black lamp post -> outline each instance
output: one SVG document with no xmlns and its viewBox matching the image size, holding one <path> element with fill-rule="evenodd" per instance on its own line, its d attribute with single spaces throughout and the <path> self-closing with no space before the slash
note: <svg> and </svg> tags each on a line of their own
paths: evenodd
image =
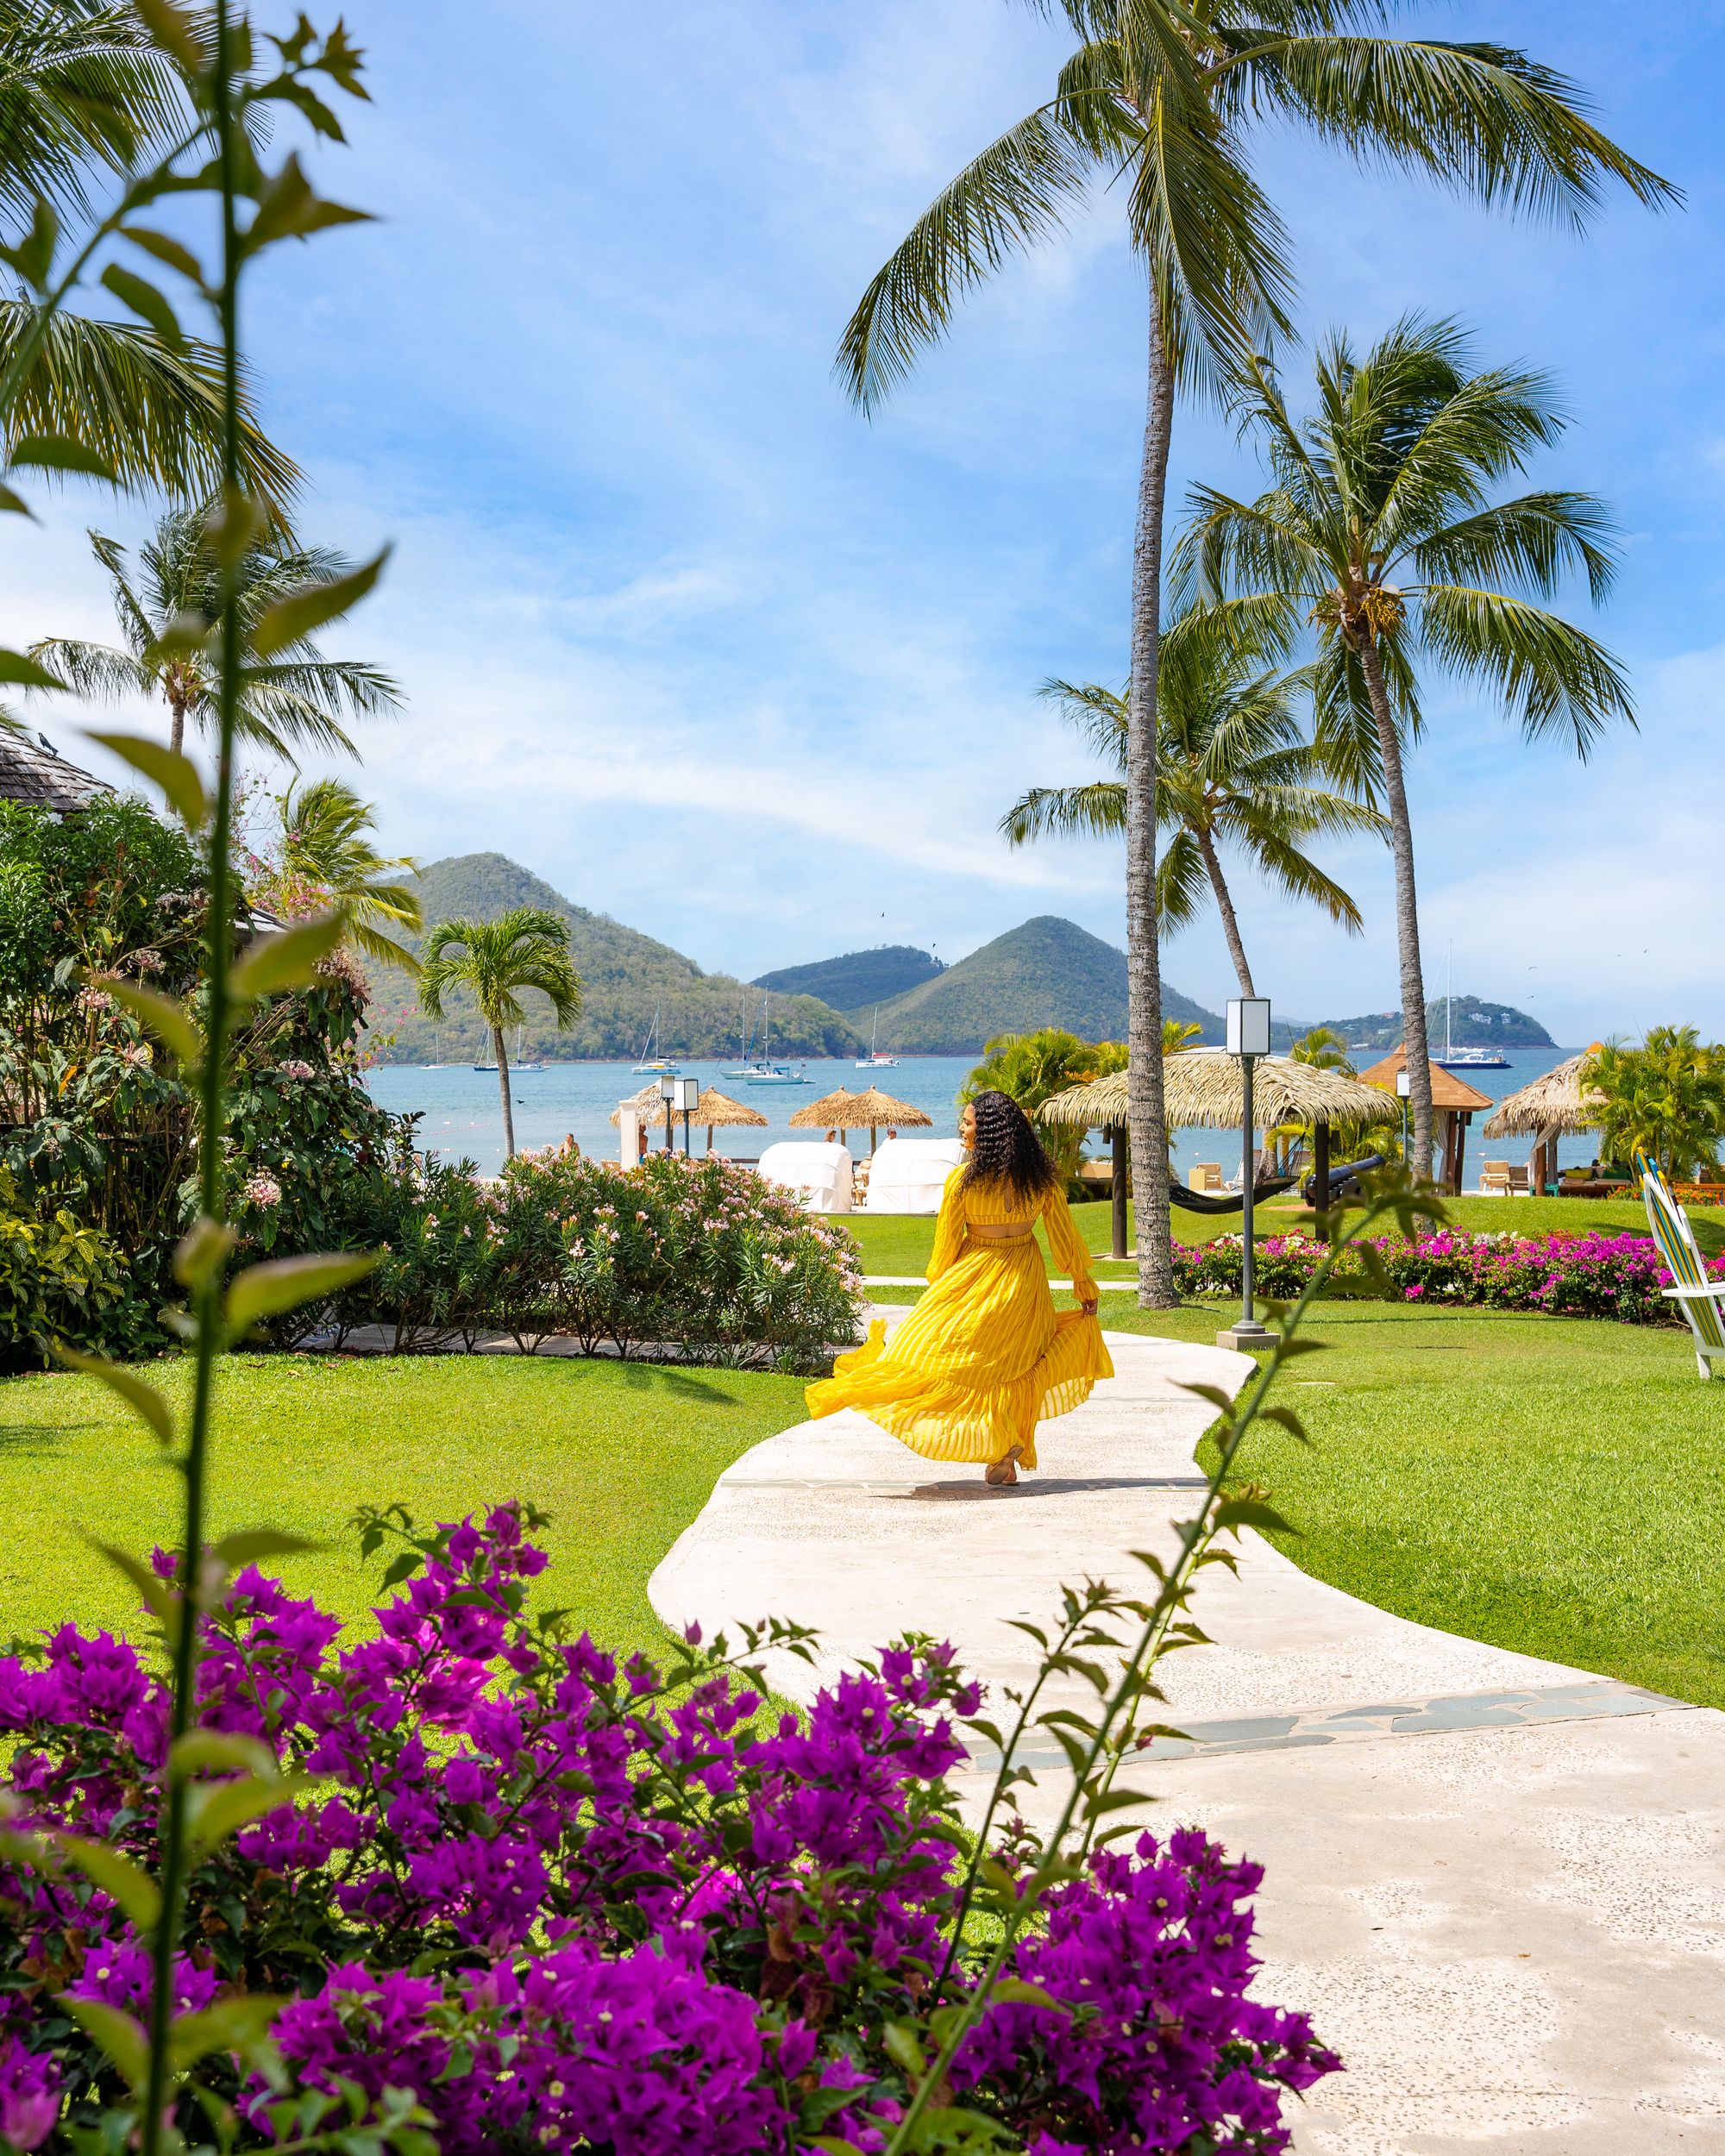
<svg viewBox="0 0 1725 2156">
<path fill-rule="evenodd" d="M 1256 1128 L 1252 1092 L 1253 1069 L 1256 1059 L 1270 1053 L 1270 1004 L 1267 998 L 1230 999 L 1226 1006 L 1226 1051 L 1240 1059 L 1242 1079 L 1243 1241 L 1241 1315 L 1233 1326 L 1218 1335 L 1218 1344 L 1245 1351 L 1272 1346 L 1276 1338 L 1256 1320 L 1254 1313 L 1254 1209 L 1256 1164 Z"/>
<path fill-rule="evenodd" d="M 672 1121 L 673 1112 L 680 1081 L 675 1077 L 666 1074 L 659 1079 L 659 1086 L 665 1119 L 666 1132 L 664 1150 L 668 1153 L 674 1150 Z"/>
</svg>

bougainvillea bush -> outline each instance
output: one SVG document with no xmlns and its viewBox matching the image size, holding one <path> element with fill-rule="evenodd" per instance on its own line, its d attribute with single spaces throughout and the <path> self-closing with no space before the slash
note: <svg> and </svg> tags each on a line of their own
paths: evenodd
<svg viewBox="0 0 1725 2156">
<path fill-rule="evenodd" d="M 357 1635 L 249 1565 L 230 1577 L 205 1626 L 191 1746 L 198 1821 L 240 1827 L 198 1827 L 176 2004 L 229 2033 L 201 2059 L 180 2121 L 240 2148 L 280 2143 L 327 2096 L 355 2134 L 405 2114 L 421 2124 L 387 2145 L 447 2152 L 607 2149 L 629 2156 L 745 2156 L 804 2149 L 881 2151 L 901 2115 L 940 2009 L 965 1996 L 982 1950 L 950 1938 L 966 1851 L 950 1780 L 981 1701 L 940 1646 L 900 1646 L 823 1691 L 804 1719 L 767 1712 L 757 1683 L 720 1641 L 621 1666 L 527 1596 L 546 1560 L 527 1539 L 540 1516 L 511 1506 L 423 1537 L 399 1515 L 367 1523 L 365 1546 L 401 1539 L 373 1626 Z M 1066 2152 L 1283 2150 L 1285 2100 L 1337 2066 L 1302 2015 L 1253 2001 L 1251 1898 L 1261 1875 L 1190 1830 L 1116 1841 L 1056 1886 L 953 2062 L 942 2110 L 950 2146 Z M 128 2101 L 110 2059 L 146 2014 L 150 1978 L 116 1854 L 153 1869 L 170 1701 L 163 1679 L 133 1645 L 63 1627 L 37 1652 L 0 1659 L 0 1727 L 9 1740 L 9 1829 L 0 1850 L 0 2131 L 16 2148 L 73 2153 Z M 152 1601 L 172 1616 L 174 1562 L 158 1554 Z M 1007 1876 L 1027 1859 L 1013 1833 L 998 1852 Z"/>
<path fill-rule="evenodd" d="M 573 1338 L 585 1351 L 671 1351 L 708 1365 L 820 1369 L 835 1344 L 854 1339 L 862 1279 L 854 1246 L 842 1231 L 804 1212 L 794 1195 L 721 1158 L 656 1154 L 632 1170 L 568 1150 L 518 1155 L 495 1181 L 481 1181 L 469 1163 L 405 1156 L 371 1185 L 369 1208 L 352 1220 L 340 1246 L 380 1252 L 377 1270 L 355 1289 L 294 1313 L 292 1337 L 377 1324 L 395 1352 L 474 1344 L 485 1334 L 505 1333 L 530 1351 L 553 1333 Z"/>
<path fill-rule="evenodd" d="M 1597 1317 L 1638 1324 L 1682 1325 L 1682 1317 L 1659 1291 L 1673 1282 L 1651 1237 L 1596 1232 L 1527 1237 L 1509 1232 L 1473 1234 L 1443 1227 L 1416 1239 L 1371 1239 L 1394 1289 L 1408 1302 L 1478 1306 L 1551 1314 Z M 1278 1300 L 1298 1294 L 1325 1260 L 1326 1245 L 1297 1234 L 1258 1239 L 1255 1248 L 1254 1282 L 1259 1293 Z M 1241 1288 L 1241 1238 L 1232 1234 L 1192 1250 L 1175 1246 L 1176 1279 L 1184 1294 L 1238 1295 Z M 1378 1293 L 1357 1252 L 1338 1261 L 1327 1292 L 1336 1296 Z M 1709 1272 L 1725 1278 L 1725 1263 L 1714 1260 Z"/>
</svg>

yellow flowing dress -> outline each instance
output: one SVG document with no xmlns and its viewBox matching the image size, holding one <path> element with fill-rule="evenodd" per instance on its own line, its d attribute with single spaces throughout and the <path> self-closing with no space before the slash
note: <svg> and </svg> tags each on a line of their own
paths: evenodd
<svg viewBox="0 0 1725 2156">
<path fill-rule="evenodd" d="M 837 1359 L 833 1376 L 807 1388 L 808 1410 L 817 1418 L 854 1407 L 919 1453 L 932 1459 L 993 1463 L 1019 1445 L 1024 1466 L 1036 1467 L 1036 1425 L 1073 1410 L 1113 1369 L 1097 1318 L 1081 1310 L 1055 1311 L 1033 1226 L 1042 1218 L 1055 1261 L 1070 1277 L 1081 1300 L 1096 1296 L 1089 1260 L 1060 1189 L 1026 1198 L 995 1182 L 966 1184 L 962 1166 L 947 1179 L 927 1275 L 931 1287 L 887 1344 L 882 1322 L 875 1321 L 862 1347 Z"/>
</svg>

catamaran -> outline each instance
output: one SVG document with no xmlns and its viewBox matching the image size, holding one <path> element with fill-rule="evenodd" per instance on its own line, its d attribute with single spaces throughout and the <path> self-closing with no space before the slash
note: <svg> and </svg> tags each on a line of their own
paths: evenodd
<svg viewBox="0 0 1725 2156">
<path fill-rule="evenodd" d="M 806 1086 L 810 1082 L 801 1064 L 794 1069 L 787 1062 L 772 1061 L 768 1052 L 770 1032 L 770 991 L 763 996 L 762 1050 L 753 1061 L 748 1060 L 746 1044 L 742 1067 L 723 1073 L 727 1077 L 739 1080 L 751 1087 L 781 1086 Z"/>
<path fill-rule="evenodd" d="M 1451 1070 L 1508 1069 L 1509 1059 L 1500 1051 L 1489 1048 L 1453 1048 L 1452 1037 L 1452 1000 L 1451 969 L 1452 945 L 1446 944 L 1446 1033 L 1445 1053 L 1432 1059 L 1440 1068 Z"/>
</svg>

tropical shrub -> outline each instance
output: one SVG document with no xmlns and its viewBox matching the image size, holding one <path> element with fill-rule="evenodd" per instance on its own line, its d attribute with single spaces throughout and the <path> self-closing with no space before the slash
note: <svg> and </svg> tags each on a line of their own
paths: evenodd
<svg viewBox="0 0 1725 2156">
<path fill-rule="evenodd" d="M 55 1341 L 85 1351 L 99 1346 L 109 1328 L 111 1313 L 129 1300 L 128 1275 L 110 1240 L 61 1208 L 46 1221 L 22 1212 L 16 1180 L 0 1167 L 0 1372 L 47 1365 Z"/>
<path fill-rule="evenodd" d="M 328 2147 L 430 2156 L 534 2149 L 757 2156 L 820 2146 L 880 2152 L 912 2096 L 938 2013 L 988 1987 L 950 2069 L 948 2146 L 1034 2152 L 1283 2151 L 1282 2101 L 1337 2067 L 1302 2015 L 1254 2001 L 1251 1898 L 1261 1876 L 1190 1829 L 1101 1846 L 1052 1888 L 997 1978 L 984 1976 L 989 1946 L 954 1934 L 968 1852 L 951 1781 L 982 1702 L 940 1645 L 897 1645 L 820 1692 L 805 1719 L 768 1713 L 750 1656 L 762 1644 L 806 1652 L 794 1629 L 670 1646 L 662 1667 L 637 1655 L 622 1666 L 527 1595 L 546 1558 L 526 1538 L 542 1515 L 509 1507 L 422 1537 L 399 1513 L 364 1521 L 363 1550 L 399 1544 L 373 1626 L 343 1644 L 341 1621 L 245 1564 L 202 1619 L 194 1711 L 179 1748 L 200 1821 L 232 1810 L 238 1833 L 197 1829 L 175 1988 L 203 2103 L 223 2147 L 266 2147 L 328 2128 Z M 64 1626 L 33 1652 L 0 1658 L 0 1728 L 12 1745 L 0 1871 L 0 2128 L 14 2147 L 72 2156 L 124 2118 L 128 2091 L 112 2061 L 141 2042 L 151 1986 L 145 1870 L 157 1852 L 171 1699 L 160 1671 L 130 1643 Z M 1023 1876 L 1034 1846 L 1017 1829 L 994 1848 L 1003 1880 Z M 153 1600 L 166 1612 L 176 1561 L 157 1552 Z"/>
<path fill-rule="evenodd" d="M 1634 1324 L 1680 1325 L 1684 1319 L 1659 1292 L 1673 1282 L 1651 1237 L 1599 1232 L 1526 1237 L 1509 1232 L 1473 1234 L 1443 1227 L 1416 1238 L 1372 1238 L 1372 1246 L 1394 1291 L 1407 1301 L 1470 1305 L 1563 1315 L 1599 1317 Z M 1277 1300 L 1295 1296 L 1313 1279 L 1327 1255 L 1327 1246 L 1296 1233 L 1257 1240 L 1253 1275 L 1258 1293 Z M 1176 1282 L 1183 1294 L 1237 1295 L 1241 1292 L 1241 1237 L 1234 1233 L 1195 1248 L 1176 1248 Z M 1380 1293 L 1358 1254 L 1349 1251 L 1337 1259 L 1326 1292 L 1338 1297 Z M 1725 1262 L 1714 1260 L 1709 1271 L 1725 1278 Z"/>
<path fill-rule="evenodd" d="M 1725 1045 L 1702 1044 L 1694 1027 L 1650 1027 L 1639 1048 L 1610 1043 L 1590 1052 L 1581 1077 L 1603 1097 L 1599 1125 L 1603 1156 L 1628 1164 L 1640 1152 L 1653 1157 L 1669 1178 L 1685 1179 L 1702 1165 L 1716 1166 L 1720 1140 L 1725 1134 Z"/>
<path fill-rule="evenodd" d="M 721 1159 L 655 1154 L 630 1171 L 568 1149 L 517 1156 L 493 1183 L 480 1182 L 469 1163 L 403 1154 L 364 1187 L 364 1200 L 330 1247 L 377 1251 L 377 1268 L 360 1284 L 292 1313 L 275 1335 L 290 1343 L 329 1328 L 342 1340 L 360 1325 L 380 1326 L 393 1353 L 476 1344 L 481 1334 L 505 1333 L 529 1352 L 554 1333 L 574 1338 L 584 1352 L 674 1352 L 706 1365 L 821 1369 L 834 1344 L 855 1338 L 862 1277 L 855 1246 L 841 1229 L 804 1213 L 794 1196 Z"/>
</svg>

